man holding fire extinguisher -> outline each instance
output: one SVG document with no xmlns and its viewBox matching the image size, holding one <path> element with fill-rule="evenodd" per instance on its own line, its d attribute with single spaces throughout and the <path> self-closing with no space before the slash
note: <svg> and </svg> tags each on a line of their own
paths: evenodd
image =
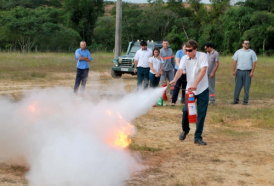
<svg viewBox="0 0 274 186">
<path fill-rule="evenodd" d="M 209 97 L 208 82 L 207 69 L 208 65 L 207 54 L 197 51 L 198 46 L 197 42 L 193 40 L 189 40 L 186 44 L 186 55 L 182 57 L 179 68 L 174 78 L 170 83 L 171 85 L 175 85 L 178 79 L 180 78 L 184 71 L 185 68 L 187 76 L 187 85 L 186 90 L 192 91 L 195 95 L 195 99 L 197 99 L 197 104 L 198 116 L 196 124 L 196 129 L 194 139 L 194 143 L 200 145 L 206 145 L 207 143 L 203 141 L 202 136 L 203 128 L 208 106 Z M 189 100 L 185 99 L 185 104 L 183 109 L 182 126 L 183 131 L 179 137 L 180 140 L 184 140 L 189 132 L 190 131 L 188 114 L 189 116 L 188 110 L 188 102 L 191 100 L 189 96 Z M 193 113 L 193 109 L 191 112 Z"/>
</svg>

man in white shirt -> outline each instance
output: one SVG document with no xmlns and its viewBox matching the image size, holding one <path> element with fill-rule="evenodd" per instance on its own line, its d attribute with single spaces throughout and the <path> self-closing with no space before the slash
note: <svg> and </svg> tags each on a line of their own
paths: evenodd
<svg viewBox="0 0 274 186">
<path fill-rule="evenodd" d="M 196 128 L 194 140 L 194 143 L 200 145 L 207 145 L 202 139 L 202 135 L 204 124 L 205 119 L 208 106 L 209 97 L 208 82 L 207 69 L 208 65 L 207 54 L 197 51 L 198 46 L 197 42 L 193 40 L 189 40 L 186 44 L 186 55 L 182 57 L 179 68 L 174 78 L 170 83 L 171 85 L 175 85 L 176 81 L 180 78 L 186 68 L 187 80 L 187 85 L 186 90 L 191 89 L 195 95 L 196 100 L 197 98 L 198 120 L 196 123 Z M 189 132 L 190 131 L 187 107 L 186 101 L 183 110 L 182 127 L 183 131 L 179 137 L 180 140 L 184 140 Z"/>
<path fill-rule="evenodd" d="M 149 59 L 152 55 L 152 50 L 148 48 L 147 47 L 147 43 L 146 41 L 142 41 L 140 42 L 141 48 L 136 53 L 134 58 L 135 60 L 134 73 L 137 73 L 137 90 L 139 90 L 141 88 L 145 89 L 148 87 L 149 73 L 150 69 L 149 64 Z M 142 86 L 143 83 L 143 88 Z"/>
</svg>

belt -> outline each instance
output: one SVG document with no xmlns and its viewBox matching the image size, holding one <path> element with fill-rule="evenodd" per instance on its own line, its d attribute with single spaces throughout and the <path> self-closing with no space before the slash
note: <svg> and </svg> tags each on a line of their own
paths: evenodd
<svg viewBox="0 0 274 186">
<path fill-rule="evenodd" d="M 251 71 L 252 69 L 247 70 L 243 70 L 237 69 L 239 71 Z"/>
<path fill-rule="evenodd" d="M 138 67 L 137 65 L 137 68 L 141 68 L 148 69 L 151 67 Z"/>
</svg>

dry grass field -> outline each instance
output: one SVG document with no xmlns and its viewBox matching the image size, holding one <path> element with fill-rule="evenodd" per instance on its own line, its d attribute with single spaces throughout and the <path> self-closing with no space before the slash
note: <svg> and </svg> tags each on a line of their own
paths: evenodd
<svg viewBox="0 0 274 186">
<path fill-rule="evenodd" d="M 147 169 L 132 176 L 130 180 L 126 181 L 125 185 L 164 186 L 216 186 L 256 185 L 269 186 L 274 185 L 274 140 L 273 136 L 274 122 L 274 77 L 273 73 L 274 67 L 274 59 L 259 57 L 251 87 L 249 104 L 245 106 L 241 104 L 235 105 L 229 105 L 233 98 L 234 80 L 232 73 L 232 60 L 230 56 L 220 58 L 220 66 L 216 78 L 216 105 L 209 106 L 204 129 L 203 138 L 209 144 L 205 146 L 194 145 L 194 137 L 195 125 L 191 123 L 191 130 L 185 141 L 181 141 L 177 138 L 181 132 L 182 105 L 178 102 L 175 107 L 170 107 L 170 94 L 165 106 L 152 108 L 149 112 L 133 121 L 138 130 L 137 134 L 132 139 L 129 149 L 140 154 Z M 38 53 L 39 54 L 0 53 L 0 94 L 16 101 L 21 99 L 24 93 L 35 87 L 49 87 L 60 86 L 73 88 L 75 77 L 75 65 L 74 54 Z M 110 76 L 111 60 L 114 54 L 104 53 L 95 53 L 91 55 L 94 59 L 90 66 L 90 74 L 86 90 L 86 94 L 92 94 L 95 90 L 105 92 L 109 86 L 115 86 L 117 91 L 130 92 L 136 90 L 136 76 L 123 75 L 121 79 L 114 79 Z M 0 159 L 0 186 L 19 186 L 28 185 L 25 175 L 29 168 L 14 165 L 12 159 Z M 240 102 L 243 96 L 241 92 Z"/>
</svg>

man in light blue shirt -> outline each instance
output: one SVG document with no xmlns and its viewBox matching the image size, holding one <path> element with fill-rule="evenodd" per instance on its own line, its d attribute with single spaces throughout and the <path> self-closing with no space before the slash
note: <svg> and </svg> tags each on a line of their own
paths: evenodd
<svg viewBox="0 0 274 186">
<path fill-rule="evenodd" d="M 176 85 L 174 89 L 172 97 L 172 101 L 171 106 L 174 106 L 176 104 L 178 96 L 178 94 L 180 90 L 181 87 L 182 89 L 182 98 L 181 102 L 182 104 L 184 103 L 185 95 L 185 90 L 187 83 L 186 79 L 186 75 L 185 73 L 177 80 Z M 175 57 L 175 63 L 174 78 L 176 74 L 176 73 L 179 68 L 180 61 L 183 56 L 185 55 L 185 50 L 184 52 L 185 46 L 185 42 L 182 46 L 182 49 L 177 51 Z"/>
<path fill-rule="evenodd" d="M 249 48 L 250 45 L 249 40 L 244 40 L 242 44 L 243 48 L 236 51 L 232 58 L 234 59 L 233 68 L 233 74 L 235 77 L 235 83 L 234 98 L 233 102 L 230 103 L 233 104 L 238 104 L 239 102 L 239 97 L 242 87 L 244 87 L 244 90 L 245 94 L 243 100 L 243 105 L 247 105 L 248 104 L 249 96 L 249 91 L 251 83 L 251 79 L 253 76 L 256 64 L 257 58 L 257 57 L 254 51 L 250 49 Z"/>
<path fill-rule="evenodd" d="M 86 43 L 85 41 L 81 41 L 80 44 L 80 48 L 75 51 L 75 54 L 77 62 L 77 70 L 75 84 L 74 89 L 74 93 L 77 93 L 81 82 L 81 92 L 84 93 L 85 89 L 86 82 L 88 77 L 89 70 L 89 66 L 88 61 L 89 63 L 92 59 L 92 58 L 89 51 L 86 48 Z"/>
</svg>

